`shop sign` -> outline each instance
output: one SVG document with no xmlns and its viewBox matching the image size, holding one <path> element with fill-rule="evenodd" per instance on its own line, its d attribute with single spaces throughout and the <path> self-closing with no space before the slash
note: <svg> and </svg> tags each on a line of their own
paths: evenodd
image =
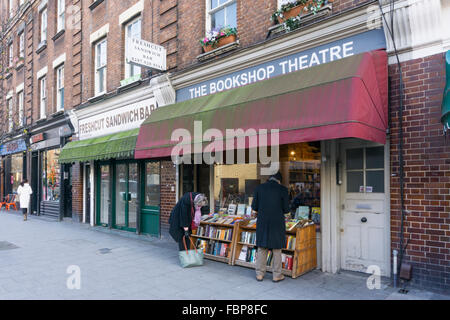
<svg viewBox="0 0 450 320">
<path fill-rule="evenodd" d="M 177 102 L 180 102 L 199 97 L 208 95 L 243 86 L 293 72 L 334 61 L 365 52 L 379 49 L 386 48 L 385 36 L 382 29 L 376 29 L 300 52 L 282 57 L 235 72 L 208 80 L 188 87 L 177 90 Z"/>
<path fill-rule="evenodd" d="M 44 141 L 45 140 L 44 135 L 44 133 L 40 133 L 40 134 L 35 135 L 30 138 L 31 145 L 32 144 L 36 143 L 42 141 Z"/>
<path fill-rule="evenodd" d="M 22 152 L 27 150 L 25 140 L 21 139 L 19 140 L 13 141 L 2 145 L 0 148 L 0 155 L 4 156 L 7 155 Z"/>
<path fill-rule="evenodd" d="M 79 136 L 80 140 L 102 136 L 114 133 L 121 132 L 138 128 L 150 115 L 153 110 L 157 108 L 157 104 L 155 98 L 150 98 L 142 101 L 93 116 L 85 119 L 79 120 Z"/>
<path fill-rule="evenodd" d="M 162 71 L 166 71 L 166 49 L 162 46 L 140 39 L 136 38 L 130 38 L 128 41 L 126 56 L 127 63 L 129 63 L 144 67 L 155 69 Z"/>
</svg>

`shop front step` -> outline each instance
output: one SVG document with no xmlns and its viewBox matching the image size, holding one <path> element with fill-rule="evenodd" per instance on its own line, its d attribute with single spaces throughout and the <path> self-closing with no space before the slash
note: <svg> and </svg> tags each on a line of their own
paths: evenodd
<svg viewBox="0 0 450 320">
<path fill-rule="evenodd" d="M 60 217 L 60 212 L 59 202 L 57 201 L 43 201 L 41 202 L 40 211 L 40 215 L 55 219 L 59 219 Z"/>
</svg>

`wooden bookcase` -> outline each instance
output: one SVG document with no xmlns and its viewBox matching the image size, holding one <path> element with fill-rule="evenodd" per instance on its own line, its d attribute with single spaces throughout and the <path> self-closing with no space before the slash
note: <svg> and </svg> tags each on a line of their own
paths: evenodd
<svg viewBox="0 0 450 320">
<path fill-rule="evenodd" d="M 227 263 L 231 265 L 232 263 L 232 258 L 234 250 L 235 242 L 236 235 L 239 222 L 240 221 L 236 221 L 233 225 L 226 224 L 212 223 L 201 221 L 199 227 L 204 227 L 209 226 L 217 228 L 224 230 L 232 230 L 232 240 L 226 240 L 198 235 L 193 233 L 191 236 L 196 244 L 198 239 L 208 241 L 212 240 L 216 242 L 225 243 L 229 244 L 229 250 L 228 257 L 225 257 L 204 253 L 205 258 L 221 262 Z"/>
<path fill-rule="evenodd" d="M 292 270 L 290 270 L 283 268 L 282 273 L 287 276 L 294 278 L 296 278 L 316 268 L 317 267 L 316 246 L 316 225 L 310 225 L 305 227 L 297 228 L 291 231 L 286 231 L 286 236 L 295 236 L 295 250 L 287 249 L 282 249 L 283 253 L 293 256 Z M 242 247 L 246 245 L 250 248 L 256 247 L 255 245 L 241 242 L 241 236 L 242 232 L 256 232 L 256 228 L 247 226 L 248 221 L 240 221 L 236 227 L 236 232 L 234 233 L 235 243 L 231 264 L 241 266 L 252 268 L 255 268 L 255 263 L 247 262 L 239 259 Z M 267 266 L 267 271 L 272 272 L 271 266 Z"/>
</svg>

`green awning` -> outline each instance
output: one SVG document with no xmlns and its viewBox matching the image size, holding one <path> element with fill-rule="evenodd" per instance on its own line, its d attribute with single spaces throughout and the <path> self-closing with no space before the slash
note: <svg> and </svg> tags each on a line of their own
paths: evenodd
<svg viewBox="0 0 450 320">
<path fill-rule="evenodd" d="M 101 137 L 77 141 L 73 141 L 69 143 L 62 149 L 59 160 L 60 163 L 84 162 L 96 160 L 101 160 L 127 158 L 133 158 L 139 129 L 134 129 L 129 131 L 117 133 Z"/>
</svg>

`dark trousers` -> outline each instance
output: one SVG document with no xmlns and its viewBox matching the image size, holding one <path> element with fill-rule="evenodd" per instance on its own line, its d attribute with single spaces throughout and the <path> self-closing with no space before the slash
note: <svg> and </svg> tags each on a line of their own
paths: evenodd
<svg viewBox="0 0 450 320">
<path fill-rule="evenodd" d="M 28 210 L 27 208 L 22 208 L 22 211 L 24 215 L 26 215 Z"/>
<path fill-rule="evenodd" d="M 179 246 L 179 251 L 181 251 L 185 250 L 184 243 L 182 239 L 178 244 Z M 182 237 L 185 239 L 187 250 L 191 249 L 190 248 L 190 240 L 184 236 Z"/>
</svg>

